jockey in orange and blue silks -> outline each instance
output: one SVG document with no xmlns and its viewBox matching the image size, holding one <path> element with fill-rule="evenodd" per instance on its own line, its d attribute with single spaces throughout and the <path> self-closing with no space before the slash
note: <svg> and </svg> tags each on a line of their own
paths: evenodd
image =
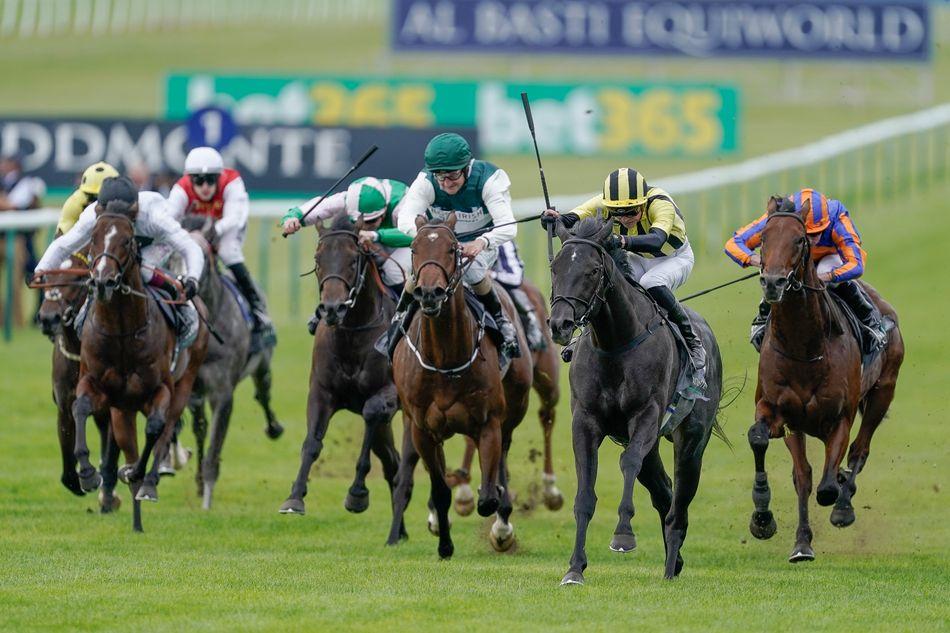
<svg viewBox="0 0 950 633">
<path fill-rule="evenodd" d="M 810 199 L 811 212 L 803 218 L 811 245 L 811 253 L 819 279 L 827 284 L 830 289 L 843 298 L 874 337 L 876 346 L 884 343 L 886 337 L 879 313 L 856 280 L 864 273 L 867 256 L 861 245 L 861 238 L 851 219 L 847 209 L 839 200 L 828 198 L 819 192 L 806 187 L 788 197 L 793 203 L 796 212 L 801 213 L 803 202 Z M 761 266 L 761 259 L 755 251 L 761 244 L 761 236 L 768 218 L 767 213 L 736 231 L 725 245 L 725 254 L 742 266 Z M 754 346 L 759 349 L 770 305 L 763 301 L 760 305 L 759 314 L 753 322 L 751 339 Z"/>
</svg>

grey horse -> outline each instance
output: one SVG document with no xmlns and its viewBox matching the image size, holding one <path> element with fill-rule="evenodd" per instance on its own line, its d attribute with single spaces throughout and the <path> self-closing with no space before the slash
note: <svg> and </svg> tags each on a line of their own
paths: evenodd
<svg viewBox="0 0 950 633">
<path fill-rule="evenodd" d="M 197 440 L 199 465 L 196 471 L 196 481 L 204 510 L 211 508 L 214 487 L 219 475 L 221 455 L 233 408 L 233 394 L 238 384 L 247 376 L 252 376 L 255 386 L 255 396 L 266 416 L 265 434 L 272 439 L 278 439 L 284 430 L 270 406 L 272 347 L 266 346 L 250 354 L 251 331 L 235 294 L 225 286 L 208 239 L 211 228 L 199 217 L 201 230 L 192 230 L 190 235 L 204 249 L 208 262 L 199 285 L 199 295 L 208 308 L 209 318 L 213 333 L 209 340 L 207 357 L 200 370 L 188 405 L 193 417 L 193 431 Z M 211 413 L 210 438 L 207 455 L 204 451 L 205 439 L 209 431 L 205 410 L 205 400 L 210 401 Z M 187 228 L 194 228 L 195 224 L 187 219 L 183 224 Z"/>
<path fill-rule="evenodd" d="M 697 400 L 690 414 L 672 431 L 676 480 L 673 488 L 658 452 L 660 421 L 675 394 L 682 361 L 671 328 L 643 288 L 627 279 L 604 245 L 613 228 L 613 222 L 591 217 L 579 223 L 572 234 L 559 223 L 556 230 L 563 246 L 552 262 L 552 305 L 550 323 L 554 341 L 566 345 L 576 327 L 590 326 L 579 341 L 570 370 L 573 445 L 578 485 L 575 501 L 576 539 L 570 567 L 561 584 L 583 584 L 587 558 L 585 550 L 587 528 L 596 507 L 595 484 L 599 447 L 607 436 L 623 446 L 619 463 L 624 479 L 618 521 L 610 550 L 626 553 L 636 546 L 630 522 L 634 513 L 633 486 L 636 479 L 649 491 L 654 508 L 659 512 L 666 550 L 665 577 L 674 578 L 684 566 L 680 551 L 686 536 L 688 521 L 687 509 L 698 488 L 703 453 L 714 428 L 722 387 L 722 366 L 718 346 L 709 325 L 695 312 L 687 310 L 708 351 L 706 400 Z"/>
</svg>

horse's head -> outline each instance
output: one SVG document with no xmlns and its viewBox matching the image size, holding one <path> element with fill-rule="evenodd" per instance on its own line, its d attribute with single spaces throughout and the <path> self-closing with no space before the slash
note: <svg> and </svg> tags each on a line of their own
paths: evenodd
<svg viewBox="0 0 950 633">
<path fill-rule="evenodd" d="M 358 244 L 358 225 L 354 224 L 345 214 L 335 218 L 329 230 L 317 223 L 319 238 L 314 257 L 320 298 L 316 314 L 329 326 L 337 325 L 344 319 L 349 309 L 353 306 L 365 280 L 368 262 Z"/>
<path fill-rule="evenodd" d="M 90 264 L 93 286 L 100 301 L 109 301 L 114 291 L 122 285 L 130 280 L 129 274 L 137 270 L 138 249 L 134 231 L 134 225 L 138 210 L 138 204 L 120 200 L 111 200 L 104 206 L 100 203 L 96 208 L 96 220 L 90 243 Z"/>
<path fill-rule="evenodd" d="M 794 203 L 789 199 L 773 195 L 768 202 L 766 224 L 762 233 L 761 248 L 762 268 L 760 278 L 764 299 L 771 304 L 781 302 L 788 288 L 801 288 L 802 279 L 810 257 L 810 245 L 803 217 L 811 211 L 810 200 L 804 199 L 800 213 L 796 213 Z"/>
<path fill-rule="evenodd" d="M 612 219 L 605 221 L 598 218 L 589 218 L 581 221 L 571 234 L 560 222 L 556 226 L 556 232 L 562 243 L 562 247 L 551 263 L 552 279 L 552 294 L 551 313 L 549 321 L 554 341 L 563 346 L 568 343 L 575 328 L 584 326 L 597 312 L 603 304 L 610 282 L 611 258 L 607 251 L 607 241 L 612 232 L 614 224 Z"/>
<path fill-rule="evenodd" d="M 420 304 L 423 314 L 430 316 L 438 315 L 446 301 L 454 292 L 460 283 L 463 272 L 462 264 L 461 245 L 455 235 L 456 217 L 453 212 L 444 220 L 433 219 L 427 222 L 423 216 L 417 216 L 416 221 L 418 232 L 411 245 L 413 274 L 415 281 L 414 297 Z"/>
<path fill-rule="evenodd" d="M 213 217 L 199 215 L 187 215 L 181 221 L 182 228 L 186 230 L 191 238 L 201 249 L 205 256 L 207 264 L 204 268 L 199 283 L 199 293 L 205 296 L 211 274 L 216 270 L 216 255 L 215 246 L 217 239 Z"/>
<path fill-rule="evenodd" d="M 77 279 L 75 274 L 70 272 L 60 273 L 53 271 L 46 274 L 46 280 L 49 286 L 43 292 L 43 300 L 38 313 L 38 320 L 43 334 L 51 338 L 58 334 L 61 328 L 70 326 L 81 307 L 87 292 L 87 286 L 84 280 Z M 72 269 L 88 266 L 89 260 L 83 253 L 76 253 L 62 263 L 61 268 Z"/>
</svg>

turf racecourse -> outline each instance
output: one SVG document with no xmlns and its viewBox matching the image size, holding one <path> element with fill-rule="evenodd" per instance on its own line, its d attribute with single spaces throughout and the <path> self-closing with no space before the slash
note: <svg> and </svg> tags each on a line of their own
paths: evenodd
<svg viewBox="0 0 950 633">
<path fill-rule="evenodd" d="M 590 562 L 585 587 L 559 588 L 573 541 L 574 476 L 570 445 L 568 397 L 562 399 L 555 436 L 556 467 L 567 502 L 561 511 L 517 510 L 513 516 L 520 544 L 512 554 L 496 555 L 485 540 L 490 520 L 452 516 L 456 553 L 451 562 L 438 561 L 435 540 L 425 530 L 427 478 L 419 468 L 415 496 L 406 518 L 411 540 L 394 549 L 383 546 L 389 522 L 388 493 L 376 459 L 368 482 L 372 503 L 365 515 L 349 515 L 341 505 L 353 473 L 361 422 L 345 413 L 332 420 L 325 449 L 311 479 L 305 518 L 277 515 L 295 473 L 302 434 L 311 340 L 301 322 L 281 321 L 275 378 L 276 408 L 288 431 L 277 443 L 264 438 L 262 419 L 247 383 L 240 388 L 212 512 L 202 512 L 193 484 L 194 465 L 160 485 L 161 503 L 144 507 L 145 535 L 131 533 L 129 491 L 120 488 L 125 505 L 116 516 L 99 516 L 94 497 L 75 498 L 61 487 L 49 381 L 50 344 L 36 332 L 21 333 L 4 349 L 0 371 L 0 571 L 0 629 L 245 630 L 249 629 L 472 630 L 473 625 L 500 630 L 743 630 L 947 630 L 950 613 L 946 597 L 950 585 L 948 477 L 944 403 L 948 346 L 940 323 L 950 306 L 939 271 L 949 227 L 946 183 L 923 194 L 878 207 L 852 209 L 870 254 L 868 278 L 898 307 L 908 352 L 892 413 L 879 430 L 856 496 L 857 523 L 843 531 L 829 525 L 829 510 L 811 503 L 817 561 L 795 567 L 785 562 L 793 541 L 796 515 L 787 450 L 773 441 L 768 456 L 779 533 L 767 543 L 752 540 L 747 527 L 751 508 L 752 458 L 744 437 L 750 422 L 756 358 L 744 338 L 758 291 L 753 281 L 695 301 L 720 337 L 727 378 L 749 373 L 749 384 L 722 419 L 735 451 L 716 439 L 710 443 L 698 496 L 692 504 L 683 576 L 672 582 L 662 580 L 662 544 L 656 515 L 642 487 L 636 488 L 638 550 L 625 556 L 608 552 L 620 487 L 617 448 L 608 442 L 602 448 L 597 510 L 587 539 Z M 513 485 L 523 506 L 530 501 L 530 484 L 539 479 L 540 463 L 530 457 L 541 445 L 533 410 L 516 434 L 512 457 Z M 728 261 L 703 256 L 684 294 L 738 275 Z M 813 468 L 820 470 L 820 444 L 809 445 Z M 449 452 L 457 460 L 460 441 Z"/>
</svg>

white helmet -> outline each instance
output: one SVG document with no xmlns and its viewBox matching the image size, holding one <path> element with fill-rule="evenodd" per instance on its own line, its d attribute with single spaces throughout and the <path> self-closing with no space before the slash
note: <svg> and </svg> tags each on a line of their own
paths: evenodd
<svg viewBox="0 0 950 633">
<path fill-rule="evenodd" d="M 184 172 L 187 175 L 204 174 L 219 174 L 224 170 L 223 160 L 219 152 L 210 147 L 196 147 L 189 152 L 185 161 Z"/>
</svg>

